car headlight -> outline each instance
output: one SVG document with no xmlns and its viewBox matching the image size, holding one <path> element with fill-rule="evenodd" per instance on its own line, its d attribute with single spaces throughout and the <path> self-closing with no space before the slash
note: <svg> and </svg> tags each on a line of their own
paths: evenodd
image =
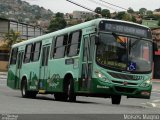
<svg viewBox="0 0 160 120">
<path fill-rule="evenodd" d="M 140 86 L 145 87 L 147 87 L 152 84 L 151 79 L 149 80 L 143 81 Z"/>
<path fill-rule="evenodd" d="M 95 71 L 97 77 L 102 79 L 103 81 L 108 82 L 109 82 L 109 79 L 104 76 L 103 73 L 99 72 L 100 71 Z"/>
</svg>

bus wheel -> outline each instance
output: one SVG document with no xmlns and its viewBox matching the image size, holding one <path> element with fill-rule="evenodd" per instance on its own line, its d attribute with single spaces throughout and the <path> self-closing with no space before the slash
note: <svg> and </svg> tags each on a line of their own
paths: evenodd
<svg viewBox="0 0 160 120">
<path fill-rule="evenodd" d="M 21 94 L 23 98 L 35 98 L 37 94 L 37 92 L 33 91 L 27 91 L 27 81 L 25 79 L 23 82 L 22 80 L 21 90 Z"/>
<path fill-rule="evenodd" d="M 54 93 L 54 97 L 56 101 L 64 101 L 64 95 L 61 93 Z"/>
<path fill-rule="evenodd" d="M 111 98 L 112 104 L 116 104 L 119 105 L 121 101 L 121 95 L 112 95 Z"/>
<path fill-rule="evenodd" d="M 74 92 L 74 87 L 73 78 L 70 78 L 70 79 L 67 84 L 65 88 L 65 90 L 66 96 L 69 102 L 75 102 L 76 100 L 76 96 Z"/>
</svg>

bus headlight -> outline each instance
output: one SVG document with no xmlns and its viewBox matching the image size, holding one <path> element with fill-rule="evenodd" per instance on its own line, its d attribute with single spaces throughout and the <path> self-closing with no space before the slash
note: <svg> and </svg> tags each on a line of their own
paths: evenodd
<svg viewBox="0 0 160 120">
<path fill-rule="evenodd" d="M 145 87 L 147 87 L 152 84 L 151 79 L 149 80 L 145 80 L 147 81 L 142 82 L 140 86 Z"/>
<path fill-rule="evenodd" d="M 96 76 L 106 82 L 110 82 L 109 81 L 101 72 L 97 71 L 95 72 L 96 74 Z"/>
<path fill-rule="evenodd" d="M 99 78 L 104 78 L 104 76 L 100 73 L 97 74 Z"/>
</svg>

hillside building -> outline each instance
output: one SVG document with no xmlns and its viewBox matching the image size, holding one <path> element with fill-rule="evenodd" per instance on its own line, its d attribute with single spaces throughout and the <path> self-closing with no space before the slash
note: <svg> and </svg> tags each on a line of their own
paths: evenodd
<svg viewBox="0 0 160 120">
<path fill-rule="evenodd" d="M 27 40 L 44 34 L 44 31 L 39 27 L 34 26 L 26 24 L 27 23 L 20 23 L 16 21 L 2 18 L 0 18 L 0 71 L 6 71 L 7 69 L 8 62 L 9 58 L 9 48 L 6 48 L 2 46 L 5 44 L 3 40 L 4 38 L 3 36 L 7 33 L 9 33 L 12 29 L 14 32 L 18 32 L 20 34 L 20 38 L 23 40 Z"/>
</svg>

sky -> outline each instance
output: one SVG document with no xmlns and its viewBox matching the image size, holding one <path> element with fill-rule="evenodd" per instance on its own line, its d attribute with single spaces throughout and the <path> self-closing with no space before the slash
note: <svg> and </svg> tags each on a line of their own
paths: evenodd
<svg viewBox="0 0 160 120">
<path fill-rule="evenodd" d="M 124 11 L 125 10 L 114 6 L 112 6 L 101 1 L 105 1 L 110 3 L 124 8 L 127 9 L 130 7 L 135 11 L 137 11 L 141 8 L 146 8 L 148 10 L 154 10 L 158 8 L 160 8 L 160 0 L 70 0 L 72 1 L 82 5 L 92 10 L 93 10 L 97 7 L 101 7 L 103 9 L 108 9 L 112 12 Z M 82 8 L 71 3 L 65 0 L 21 0 L 24 1 L 28 2 L 32 5 L 39 5 L 40 7 L 44 7 L 45 9 L 49 9 L 55 13 L 57 12 L 68 13 L 72 13 L 74 10 L 87 11 L 86 9 Z"/>
</svg>

